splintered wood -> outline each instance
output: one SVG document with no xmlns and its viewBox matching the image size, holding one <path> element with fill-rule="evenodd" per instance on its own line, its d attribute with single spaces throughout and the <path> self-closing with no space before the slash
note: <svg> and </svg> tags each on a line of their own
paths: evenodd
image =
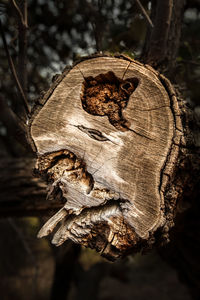
<svg viewBox="0 0 200 300">
<path fill-rule="evenodd" d="M 113 260 L 132 252 L 136 252 L 151 246 L 154 241 L 154 234 L 160 235 L 173 225 L 173 212 L 175 199 L 169 206 L 169 199 L 165 200 L 165 194 L 170 184 L 170 180 L 173 176 L 179 151 L 180 138 L 183 139 L 182 126 L 177 100 L 171 84 L 162 76 L 150 67 L 124 57 L 97 56 L 83 60 L 77 64 L 69 71 L 64 71 L 41 100 L 39 107 L 35 109 L 30 126 L 30 133 L 38 158 L 36 166 L 36 170 L 39 175 L 46 179 L 49 185 L 47 198 L 63 202 L 63 207 L 43 226 L 38 235 L 40 237 L 45 236 L 56 230 L 52 241 L 55 245 L 60 245 L 68 239 L 88 247 L 94 248 L 107 258 Z"/>
</svg>

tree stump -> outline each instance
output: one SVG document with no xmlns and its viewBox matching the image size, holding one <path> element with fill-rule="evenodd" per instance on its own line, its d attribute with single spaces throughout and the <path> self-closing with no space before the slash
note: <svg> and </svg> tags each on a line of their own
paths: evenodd
<svg viewBox="0 0 200 300">
<path fill-rule="evenodd" d="M 38 236 L 43 237 L 56 230 L 52 243 L 58 246 L 68 239 L 88 247 L 94 248 L 110 260 L 114 260 L 129 253 L 150 247 L 156 241 L 168 241 L 168 231 L 173 225 L 177 201 L 182 197 L 183 189 L 186 179 L 182 182 L 180 170 L 184 170 L 184 159 L 186 152 L 187 131 L 183 127 L 183 109 L 180 110 L 175 91 L 167 79 L 149 66 L 138 62 L 122 55 L 117 56 L 99 55 L 84 59 L 73 66 L 72 70 L 65 70 L 54 82 L 35 108 L 30 125 L 30 136 L 34 150 L 38 156 L 35 172 L 47 180 L 49 188 L 47 198 L 62 201 L 63 206 L 41 229 Z"/>
</svg>

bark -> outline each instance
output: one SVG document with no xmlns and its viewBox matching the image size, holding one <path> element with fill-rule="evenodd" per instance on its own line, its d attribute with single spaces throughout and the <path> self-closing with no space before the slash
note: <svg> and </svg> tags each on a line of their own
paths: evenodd
<svg viewBox="0 0 200 300">
<path fill-rule="evenodd" d="M 176 1 L 172 0 L 158 0 L 152 2 L 153 7 L 152 10 L 152 16 L 151 16 L 154 27 L 150 29 L 148 29 L 143 53 L 142 54 L 142 60 L 156 68 L 159 68 L 163 72 L 169 76 L 173 75 L 173 72 L 175 68 L 177 55 L 179 47 L 180 41 L 182 22 L 182 16 L 185 3 L 185 0 Z"/>
<path fill-rule="evenodd" d="M 189 186 L 184 187 L 187 191 L 179 209 L 182 211 L 178 214 L 175 220 L 175 225 L 171 231 L 170 236 L 170 243 L 164 247 L 159 249 L 159 253 L 163 259 L 164 259 L 176 269 L 182 282 L 187 285 L 191 293 L 193 299 L 199 299 L 200 291 L 200 269 L 199 260 L 200 238 L 199 234 L 200 228 L 200 224 L 199 213 L 200 205 L 199 201 L 200 193 L 199 181 L 200 175 L 199 167 L 200 157 L 200 153 L 196 153 L 196 160 L 194 156 L 192 161 L 188 161 L 187 171 L 185 169 L 185 175 L 192 177 L 195 183 L 192 188 Z M 192 191 L 196 191 L 195 193 Z"/>
<path fill-rule="evenodd" d="M 154 242 L 163 243 L 168 241 L 168 231 L 173 226 L 177 203 L 184 196 L 186 184 L 192 187 L 194 183 L 184 170 L 189 158 L 193 161 L 194 149 L 194 141 L 193 136 L 189 130 L 185 107 L 181 101 L 177 98 L 176 93 L 169 81 L 149 66 L 143 65 L 124 56 L 109 57 L 104 55 L 90 58 L 78 63 L 70 72 L 66 71 L 60 76 L 41 100 L 40 105 L 34 112 L 30 126 L 30 138 L 38 157 L 36 167 L 38 174 L 45 178 L 49 184 L 48 198 L 65 202 L 63 206 L 43 227 L 39 233 L 39 237 L 45 236 L 54 230 L 58 222 L 60 226 L 55 234 L 52 242 L 57 245 L 61 245 L 65 240 L 70 239 L 77 243 L 94 248 L 107 258 L 113 260 L 134 251 L 140 251 L 151 247 Z"/>
</svg>

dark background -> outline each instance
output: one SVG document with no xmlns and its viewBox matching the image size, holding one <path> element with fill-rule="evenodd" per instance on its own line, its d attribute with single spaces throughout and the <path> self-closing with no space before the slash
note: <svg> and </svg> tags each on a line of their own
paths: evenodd
<svg viewBox="0 0 200 300">
<path fill-rule="evenodd" d="M 155 250 L 145 256 L 140 254 L 128 257 L 118 262 L 113 264 L 106 261 L 93 251 L 68 243 L 56 250 L 47 239 L 40 240 L 36 238 L 37 232 L 45 220 L 45 216 L 17 217 L 13 211 L 9 218 L 0 218 L 0 298 L 4 300 L 27 299 L 66 299 L 131 300 L 154 299 L 191 300 L 191 287 L 180 271 L 165 262 Z M 62 71 L 66 65 L 72 65 L 73 61 L 84 55 L 89 55 L 97 51 L 122 52 L 131 56 L 136 59 L 142 59 L 141 55 L 149 25 L 135 1 L 115 0 L 79 0 L 62 1 L 28 0 L 27 63 L 27 97 L 32 107 L 40 94 L 48 88 L 54 75 Z M 185 4 L 182 26 L 182 33 L 176 68 L 173 77 L 174 82 L 180 86 L 185 97 L 199 116 L 200 114 L 200 91 L 199 86 L 200 76 L 200 1 L 187 0 Z M 11 57 L 17 66 L 19 53 L 17 16 L 10 1 L 0 0 L 0 15 Z M 21 104 L 9 67 L 7 57 L 1 39 L 0 41 L 0 92 L 14 112 L 18 114 Z M 0 152 L 1 160 L 31 158 L 32 154 L 20 145 L 0 120 Z M 153 1 L 140 1 L 150 15 Z M 185 257 L 178 247 L 179 255 L 184 262 Z M 9 193 L 14 195 L 15 191 L 11 189 Z M 189 263 L 185 260 L 187 269 Z M 18 0 L 19 5 L 24 1 Z"/>
</svg>

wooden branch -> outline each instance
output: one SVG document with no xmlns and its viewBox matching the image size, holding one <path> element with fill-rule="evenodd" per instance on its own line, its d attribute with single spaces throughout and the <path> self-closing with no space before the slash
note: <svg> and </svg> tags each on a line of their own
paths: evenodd
<svg viewBox="0 0 200 300">
<path fill-rule="evenodd" d="M 143 6 L 139 0 L 135 0 L 143 15 L 147 22 L 150 26 L 151 27 L 153 28 L 154 26 L 151 20 L 151 19 Z"/>
<path fill-rule="evenodd" d="M 19 158 L 15 159 L 11 158 L 5 158 L 0 160 L 0 217 L 11 217 L 34 216 L 44 216 L 51 215 L 55 212 L 62 207 L 62 203 L 57 202 L 53 201 L 52 203 L 45 200 L 46 196 L 47 188 L 46 184 L 41 179 L 33 177 L 33 171 L 35 160 L 30 158 Z"/>
<path fill-rule="evenodd" d="M 38 174 L 46 178 L 50 186 L 48 195 L 49 199 L 58 199 L 66 203 L 43 227 L 39 233 L 39 237 L 47 235 L 57 228 L 52 242 L 58 246 L 68 239 L 81 244 L 94 248 L 107 258 L 113 260 L 130 252 L 148 248 L 156 241 L 168 241 L 168 231 L 173 225 L 177 200 L 181 200 L 186 182 L 190 180 L 190 176 L 184 176 L 184 182 L 182 178 L 186 159 L 190 150 L 187 146 L 193 134 L 187 132 L 187 125 L 182 123 L 183 105 L 177 100 L 175 91 L 169 81 L 150 67 L 139 63 L 123 56 L 112 57 L 104 55 L 86 59 L 77 64 L 70 72 L 66 71 L 58 78 L 40 102 L 40 108 L 35 110 L 30 126 L 30 137 L 33 146 L 38 156 L 36 167 Z M 60 222 L 60 228 L 55 227 Z"/>
<path fill-rule="evenodd" d="M 155 23 L 154 21 L 155 26 L 153 30 L 152 29 L 151 39 L 149 47 L 148 57 L 150 57 L 151 61 L 157 62 L 157 60 L 162 61 L 165 57 L 167 48 L 167 44 L 171 20 L 173 0 L 165 0 L 163 1 L 157 1 L 156 14 Z M 149 58 L 147 58 L 147 62 L 149 63 Z"/>
<path fill-rule="evenodd" d="M 15 12 L 17 16 L 18 17 L 21 24 L 25 27 L 27 27 L 27 19 L 23 13 L 22 12 L 20 8 L 17 4 L 15 0 L 11 0 L 13 7 L 15 10 Z M 27 14 L 26 15 L 27 17 Z"/>
<path fill-rule="evenodd" d="M 22 0 L 19 9 L 21 9 L 22 18 L 18 18 L 18 41 L 19 45 L 18 58 L 18 74 L 19 80 L 23 88 L 24 93 L 27 99 L 27 35 L 28 29 L 27 10 L 27 2 L 26 0 Z"/>
<path fill-rule="evenodd" d="M 11 73 L 13 77 L 16 87 L 23 102 L 25 110 L 28 115 L 30 113 L 30 109 L 25 95 L 22 87 L 17 75 L 15 67 L 11 56 L 10 55 L 7 44 L 3 28 L 1 21 L 0 19 L 0 32 L 1 34 L 4 47 L 7 57 Z"/>
</svg>

